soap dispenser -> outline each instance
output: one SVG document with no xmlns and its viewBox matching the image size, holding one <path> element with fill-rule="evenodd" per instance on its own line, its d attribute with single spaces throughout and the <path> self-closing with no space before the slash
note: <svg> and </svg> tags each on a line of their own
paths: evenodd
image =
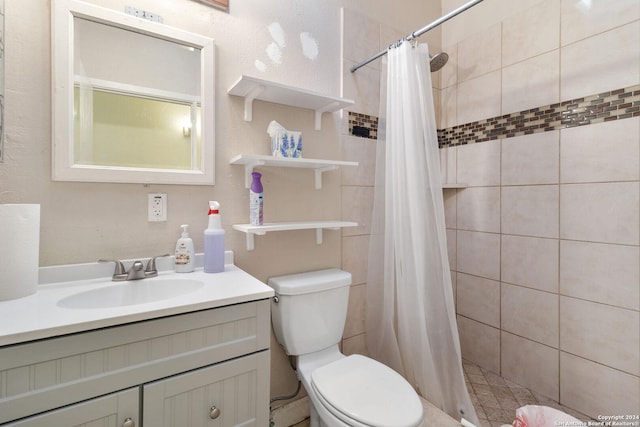
<svg viewBox="0 0 640 427">
<path fill-rule="evenodd" d="M 216 201 L 209 201 L 209 212 L 208 216 L 209 220 L 207 229 L 204 232 L 204 273 L 216 273 L 224 271 L 224 230 L 221 225 L 221 219 L 219 210 L 220 204 Z"/>
<path fill-rule="evenodd" d="M 195 255 L 193 240 L 189 237 L 187 224 L 181 225 L 182 231 L 181 238 L 178 239 L 175 250 L 175 271 L 178 273 L 188 273 L 194 271 L 194 253 Z"/>
</svg>

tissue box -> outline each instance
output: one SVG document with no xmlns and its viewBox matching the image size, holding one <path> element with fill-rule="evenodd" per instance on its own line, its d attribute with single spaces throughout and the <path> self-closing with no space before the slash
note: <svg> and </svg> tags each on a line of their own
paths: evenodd
<svg viewBox="0 0 640 427">
<path fill-rule="evenodd" d="M 274 157 L 298 158 L 302 158 L 302 132 L 292 131 L 281 131 L 272 136 L 271 150 Z"/>
</svg>

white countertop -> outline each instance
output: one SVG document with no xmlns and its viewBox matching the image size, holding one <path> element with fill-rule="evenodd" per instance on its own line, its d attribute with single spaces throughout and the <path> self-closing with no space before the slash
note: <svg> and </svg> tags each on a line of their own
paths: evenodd
<svg viewBox="0 0 640 427">
<path fill-rule="evenodd" d="M 212 274 L 204 273 L 200 267 L 193 273 L 176 273 L 172 271 L 160 271 L 158 278 L 147 278 L 142 281 L 166 280 L 171 278 L 197 280 L 203 281 L 205 285 L 191 292 L 171 298 L 146 303 L 105 308 L 67 308 L 57 305 L 63 298 L 82 292 L 111 285 L 110 277 L 105 277 L 41 284 L 35 294 L 18 299 L 0 302 L 0 346 L 8 345 L 144 320 L 269 298 L 274 295 L 273 289 L 232 264 L 226 264 L 224 272 Z M 69 270 L 87 269 L 90 264 L 85 264 Z"/>
</svg>

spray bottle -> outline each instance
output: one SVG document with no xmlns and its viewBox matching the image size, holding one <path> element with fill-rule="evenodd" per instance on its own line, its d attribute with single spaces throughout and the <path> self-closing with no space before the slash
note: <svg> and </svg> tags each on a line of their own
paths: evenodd
<svg viewBox="0 0 640 427">
<path fill-rule="evenodd" d="M 263 187 L 261 181 L 261 174 L 257 172 L 252 172 L 252 182 L 250 188 L 250 194 L 249 198 L 250 204 L 249 208 L 250 212 L 250 225 L 255 226 L 259 226 L 263 225 Z"/>
<path fill-rule="evenodd" d="M 209 218 L 208 227 L 204 232 L 204 273 L 216 273 L 224 271 L 224 231 L 221 225 L 221 217 L 219 212 L 220 204 L 216 201 L 210 201 L 208 217 Z"/>
</svg>

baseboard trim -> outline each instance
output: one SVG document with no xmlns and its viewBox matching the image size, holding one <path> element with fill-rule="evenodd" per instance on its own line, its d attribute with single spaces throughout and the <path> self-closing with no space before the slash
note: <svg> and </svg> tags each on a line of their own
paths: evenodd
<svg viewBox="0 0 640 427">
<path fill-rule="evenodd" d="M 289 427 L 299 423 L 309 417 L 310 411 L 309 402 L 309 398 L 306 396 L 302 398 L 286 404 L 273 410 L 271 414 L 271 418 L 274 423 L 273 427 Z"/>
</svg>

